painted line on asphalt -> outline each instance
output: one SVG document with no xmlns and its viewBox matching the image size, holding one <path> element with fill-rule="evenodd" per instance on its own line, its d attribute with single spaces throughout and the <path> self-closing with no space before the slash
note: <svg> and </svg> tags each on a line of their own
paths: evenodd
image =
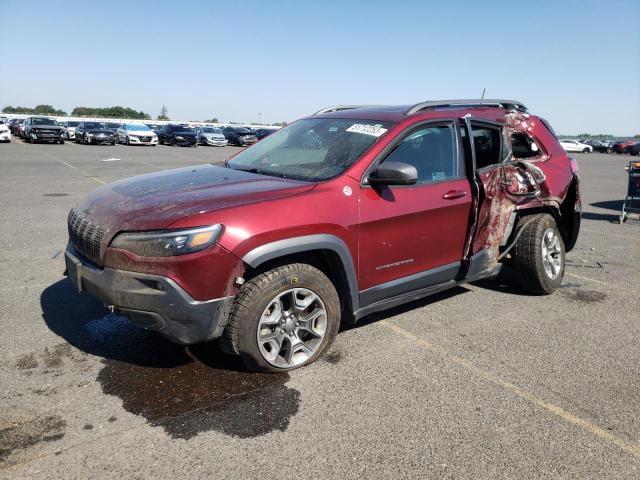
<svg viewBox="0 0 640 480">
<path fill-rule="evenodd" d="M 634 236 L 618 234 L 611 233 L 594 230 L 583 228 L 580 229 L 583 231 L 599 234 L 601 235 L 613 237 L 618 238 L 640 241 L 640 235 L 638 236 Z"/>
<path fill-rule="evenodd" d="M 487 381 L 506 390 L 520 398 L 584 430 L 605 441 L 615 445 L 636 458 L 640 458 L 640 445 L 634 445 L 589 421 L 582 418 L 557 405 L 540 398 L 516 385 L 486 371 L 480 368 L 471 362 L 448 351 L 439 345 L 429 342 L 402 328 L 386 320 L 380 320 L 379 324 L 393 331 L 400 336 L 410 340 L 434 354 L 450 361 L 477 375 Z"/>
<path fill-rule="evenodd" d="M 93 180 L 103 185 L 106 185 L 106 182 L 98 178 L 87 173 L 75 166 L 63 160 L 57 158 L 47 152 L 43 152 L 43 155 L 47 156 L 52 159 L 69 167 L 77 171 L 84 176 Z"/>
<path fill-rule="evenodd" d="M 569 276 L 588 281 L 604 285 L 609 285 L 610 283 L 594 279 L 576 274 L 568 272 L 565 271 L 565 274 Z"/>
</svg>

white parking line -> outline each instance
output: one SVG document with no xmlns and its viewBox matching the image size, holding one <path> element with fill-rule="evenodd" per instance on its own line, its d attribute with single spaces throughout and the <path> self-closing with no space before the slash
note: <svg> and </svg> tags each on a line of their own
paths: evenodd
<svg viewBox="0 0 640 480">
<path fill-rule="evenodd" d="M 387 320 L 381 320 L 379 324 L 434 354 L 459 366 L 475 374 L 489 382 L 542 409 L 584 430 L 605 441 L 613 444 L 636 458 L 640 458 L 640 445 L 634 445 L 589 421 L 584 419 L 557 405 L 538 397 L 518 386 L 482 369 L 471 362 L 448 351 L 439 345 L 425 340 Z"/>
</svg>

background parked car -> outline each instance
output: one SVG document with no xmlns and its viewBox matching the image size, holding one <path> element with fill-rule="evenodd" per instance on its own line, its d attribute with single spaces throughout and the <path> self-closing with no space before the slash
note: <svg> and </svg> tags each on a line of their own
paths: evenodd
<svg viewBox="0 0 640 480">
<path fill-rule="evenodd" d="M 633 156 L 638 156 L 640 153 L 640 142 L 636 141 L 634 142 L 636 143 L 631 143 L 631 144 L 624 147 L 623 152 Z"/>
<path fill-rule="evenodd" d="M 146 125 L 142 124 L 124 124 L 116 130 L 116 138 L 119 143 L 124 143 L 127 145 L 146 145 L 157 146 L 158 142 L 158 135 Z"/>
<path fill-rule="evenodd" d="M 609 145 L 606 143 L 601 141 L 595 140 L 587 140 L 582 143 L 584 143 L 593 147 L 593 150 L 597 152 L 604 153 L 611 153 L 611 149 Z"/>
<path fill-rule="evenodd" d="M 10 130 L 14 136 L 21 137 L 23 136 L 23 127 L 24 119 L 13 119 L 9 125 Z"/>
<path fill-rule="evenodd" d="M 258 139 L 255 132 L 243 127 L 236 127 L 228 126 L 223 128 L 223 133 L 229 144 L 239 146 L 244 146 L 251 145 L 257 142 Z"/>
<path fill-rule="evenodd" d="M 120 123 L 108 122 L 105 123 L 105 128 L 106 128 L 112 131 L 114 134 L 115 135 L 118 128 L 122 127 L 125 124 Z"/>
<path fill-rule="evenodd" d="M 559 141 L 564 150 L 568 152 L 574 152 L 589 153 L 593 151 L 593 147 L 587 144 L 581 143 L 576 140 L 566 139 L 561 139 Z"/>
<path fill-rule="evenodd" d="M 216 127 L 199 127 L 195 129 L 198 136 L 198 143 L 202 145 L 226 146 L 228 142 L 223 133 L 221 129 Z"/>
<path fill-rule="evenodd" d="M 104 124 L 99 122 L 87 122 L 83 121 L 78 124 L 75 131 L 76 137 L 76 142 L 81 143 L 90 144 L 92 143 L 97 144 L 110 143 L 111 145 L 115 145 L 116 136 L 112 130 L 106 128 Z"/>
<path fill-rule="evenodd" d="M 259 128 L 257 129 L 253 129 L 254 132 L 259 141 L 260 140 L 275 132 L 276 131 L 275 129 Z"/>
<path fill-rule="evenodd" d="M 190 146 L 194 147 L 197 146 L 197 134 L 193 128 L 187 126 L 177 125 L 166 125 L 156 132 L 159 140 L 159 144 L 168 144 L 174 146 Z"/>
<path fill-rule="evenodd" d="M 621 141 L 615 142 L 612 146 L 612 150 L 614 153 L 621 154 L 626 153 L 625 148 L 631 145 L 637 141 L 635 140 L 623 140 L 625 141 Z"/>
<path fill-rule="evenodd" d="M 0 119 L 0 142 L 7 142 L 7 143 L 11 142 L 12 135 L 8 125 L 8 121 L 5 121 L 5 119 Z"/>
<path fill-rule="evenodd" d="M 23 135 L 27 143 L 50 142 L 64 144 L 64 128 L 57 125 L 56 121 L 50 118 L 44 117 L 27 117 L 23 124 Z"/>
<path fill-rule="evenodd" d="M 65 138 L 68 140 L 75 140 L 75 130 L 78 125 L 81 122 L 77 121 L 66 121 L 62 123 L 65 130 Z"/>
</svg>

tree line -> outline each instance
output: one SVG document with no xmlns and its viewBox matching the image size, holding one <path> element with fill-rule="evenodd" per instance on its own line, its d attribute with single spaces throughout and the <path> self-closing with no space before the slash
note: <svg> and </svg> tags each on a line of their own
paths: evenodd
<svg viewBox="0 0 640 480">
<path fill-rule="evenodd" d="M 137 111 L 128 107 L 115 106 L 113 107 L 75 107 L 71 113 L 71 116 L 84 117 L 92 117 L 115 118 L 148 120 L 152 117 L 143 111 Z M 10 106 L 3 107 L 2 112 L 6 114 L 46 115 L 53 116 L 67 116 L 67 112 L 57 109 L 50 105 L 38 105 L 32 108 L 28 107 L 18 106 Z"/>
<path fill-rule="evenodd" d="M 67 116 L 67 114 L 65 111 L 57 109 L 50 105 L 38 105 L 33 108 L 20 106 L 12 107 L 14 106 L 7 106 L 2 109 L 2 112 L 6 114 L 16 114 L 39 115 Z"/>
</svg>

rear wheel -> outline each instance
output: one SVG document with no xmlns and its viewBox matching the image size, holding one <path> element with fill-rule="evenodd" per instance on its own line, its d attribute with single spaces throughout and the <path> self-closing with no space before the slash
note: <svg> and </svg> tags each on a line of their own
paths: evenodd
<svg viewBox="0 0 640 480">
<path fill-rule="evenodd" d="M 339 297 L 333 284 L 323 272 L 307 264 L 290 264 L 269 270 L 244 284 L 236 297 L 223 342 L 225 349 L 239 353 L 248 369 L 258 371 L 288 371 L 314 362 L 329 348 L 338 331 L 341 311 Z"/>
<path fill-rule="evenodd" d="M 526 217 L 523 220 L 526 224 L 513 250 L 514 264 L 518 281 L 521 287 L 527 292 L 540 295 L 549 294 L 556 290 L 562 282 L 565 266 L 565 250 L 564 243 L 553 217 L 548 214 L 539 214 Z"/>
</svg>

